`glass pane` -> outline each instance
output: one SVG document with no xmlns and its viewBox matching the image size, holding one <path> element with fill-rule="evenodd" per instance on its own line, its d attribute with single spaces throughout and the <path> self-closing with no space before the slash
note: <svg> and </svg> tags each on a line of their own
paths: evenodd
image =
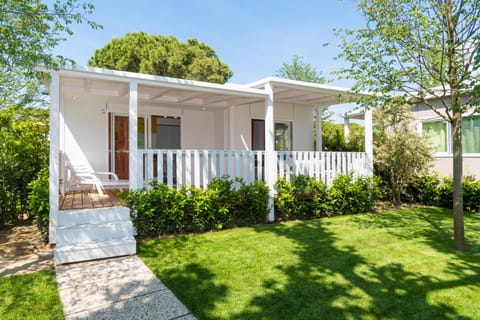
<svg viewBox="0 0 480 320">
<path fill-rule="evenodd" d="M 151 130 L 152 146 L 153 149 L 181 149 L 180 128 L 180 118 L 168 117 L 152 116 L 152 126 Z"/>
<path fill-rule="evenodd" d="M 280 151 L 289 151 L 290 149 L 290 135 L 289 124 L 287 123 L 275 123 L 275 150 Z"/>
<path fill-rule="evenodd" d="M 145 149 L 145 119 L 141 117 L 138 118 L 137 127 L 137 147 L 140 149 Z"/>
<path fill-rule="evenodd" d="M 463 119 L 462 124 L 462 145 L 463 153 L 480 153 L 480 117 L 476 116 L 477 117 L 472 117 Z"/>
<path fill-rule="evenodd" d="M 252 150 L 265 150 L 265 124 L 264 120 L 260 120 L 254 119 L 252 121 Z"/>
<path fill-rule="evenodd" d="M 434 152 L 447 152 L 447 140 L 446 123 L 438 121 L 436 122 L 427 122 L 423 123 L 423 131 L 429 139 L 432 146 Z"/>
</svg>

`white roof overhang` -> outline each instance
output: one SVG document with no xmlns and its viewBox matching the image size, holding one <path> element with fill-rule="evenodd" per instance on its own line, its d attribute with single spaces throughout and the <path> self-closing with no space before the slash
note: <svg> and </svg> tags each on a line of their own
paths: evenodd
<svg viewBox="0 0 480 320">
<path fill-rule="evenodd" d="M 271 84 L 273 91 L 275 102 L 281 102 L 319 106 L 327 106 L 351 102 L 351 99 L 357 96 L 366 96 L 370 94 L 366 93 L 357 93 L 345 88 L 321 84 L 285 79 L 275 77 L 271 77 L 248 84 L 250 88 L 264 89 L 267 83 Z"/>
<path fill-rule="evenodd" d="M 153 103 L 174 105 L 178 104 L 184 106 L 189 105 L 193 106 L 226 107 L 264 101 L 268 95 L 264 90 L 231 84 L 220 84 L 150 75 L 144 74 L 88 67 L 75 67 L 73 68 L 64 68 L 57 70 L 60 77 L 60 84 L 63 93 L 74 95 L 90 95 L 103 96 L 111 98 L 128 99 L 131 82 L 136 82 L 138 86 L 138 93 L 139 101 Z M 55 71 L 39 66 L 36 71 L 50 72 Z"/>
</svg>

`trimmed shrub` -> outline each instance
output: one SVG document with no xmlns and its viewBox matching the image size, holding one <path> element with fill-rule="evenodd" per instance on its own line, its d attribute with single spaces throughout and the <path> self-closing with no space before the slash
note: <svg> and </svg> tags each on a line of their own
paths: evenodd
<svg viewBox="0 0 480 320">
<path fill-rule="evenodd" d="M 122 200 L 132 213 L 132 220 L 140 237 L 152 235 L 177 234 L 191 232 L 202 232 L 230 228 L 237 225 L 250 225 L 266 221 L 267 211 L 268 187 L 262 182 L 257 181 L 247 185 L 241 180 L 234 181 L 227 177 L 213 179 L 205 190 L 200 188 L 189 186 L 183 186 L 178 190 L 156 182 L 152 182 L 149 189 L 142 189 L 128 192 L 121 195 Z"/>
<path fill-rule="evenodd" d="M 332 185 L 328 188 L 324 182 L 320 180 L 302 175 L 292 177 L 291 182 L 284 179 L 280 179 L 276 182 L 275 187 L 277 191 L 277 195 L 275 199 L 275 204 L 277 215 L 281 220 L 296 219 L 301 219 L 372 211 L 376 200 L 380 195 L 378 189 L 376 180 L 371 178 L 362 178 L 354 179 L 352 174 L 346 175 L 339 175 L 332 181 Z"/>
<path fill-rule="evenodd" d="M 426 176 L 417 176 L 408 184 L 402 197 L 404 201 L 412 203 L 421 203 L 427 205 L 438 205 L 440 198 L 440 192 L 439 185 L 443 182 L 438 175 Z"/>
<path fill-rule="evenodd" d="M 441 178 L 436 175 L 431 176 L 418 176 L 409 184 L 403 196 L 404 200 L 410 202 L 442 207 L 445 208 L 453 208 L 453 182 L 452 178 L 448 177 Z M 464 210 L 467 212 L 480 212 L 480 180 L 476 180 L 472 177 L 467 176 L 462 180 L 463 188 L 463 198 Z"/>
</svg>

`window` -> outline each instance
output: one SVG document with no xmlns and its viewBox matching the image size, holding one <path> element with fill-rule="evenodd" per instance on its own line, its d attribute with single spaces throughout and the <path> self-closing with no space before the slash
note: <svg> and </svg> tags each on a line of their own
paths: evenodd
<svg viewBox="0 0 480 320">
<path fill-rule="evenodd" d="M 464 118 L 462 121 L 462 147 L 463 153 L 480 153 L 480 116 L 473 116 L 475 117 Z"/>
<path fill-rule="evenodd" d="M 180 130 L 180 118 L 176 117 L 158 116 L 152 116 L 151 135 L 151 145 L 153 149 L 181 149 Z"/>
<path fill-rule="evenodd" d="M 275 151 L 287 151 L 291 150 L 291 122 L 276 122 L 274 136 L 275 134 Z M 265 120 L 252 119 L 252 150 L 265 150 Z"/>
<path fill-rule="evenodd" d="M 451 126 L 444 121 L 434 121 L 430 122 L 424 122 L 422 125 L 423 132 L 427 135 L 432 144 L 434 152 L 451 152 L 452 148 L 451 131 Z M 473 116 L 462 119 L 462 149 L 464 154 L 473 153 L 480 153 L 480 116 Z"/>
<path fill-rule="evenodd" d="M 290 123 L 286 123 L 284 122 L 282 123 L 275 123 L 275 150 L 280 151 L 288 151 L 291 149 L 290 144 Z"/>
<path fill-rule="evenodd" d="M 447 126 L 445 122 L 441 121 L 436 121 L 434 122 L 423 122 L 423 131 L 427 136 L 432 146 L 434 152 L 448 152 L 447 145 Z"/>
</svg>

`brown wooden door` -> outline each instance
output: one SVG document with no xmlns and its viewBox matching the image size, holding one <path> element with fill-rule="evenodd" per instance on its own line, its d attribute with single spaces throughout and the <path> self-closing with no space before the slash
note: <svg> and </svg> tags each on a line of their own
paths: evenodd
<svg viewBox="0 0 480 320">
<path fill-rule="evenodd" d="M 129 120 L 127 116 L 117 116 L 117 114 L 114 118 L 114 144 L 115 148 L 114 153 L 115 173 L 118 175 L 119 179 L 128 179 L 129 177 Z"/>
</svg>

